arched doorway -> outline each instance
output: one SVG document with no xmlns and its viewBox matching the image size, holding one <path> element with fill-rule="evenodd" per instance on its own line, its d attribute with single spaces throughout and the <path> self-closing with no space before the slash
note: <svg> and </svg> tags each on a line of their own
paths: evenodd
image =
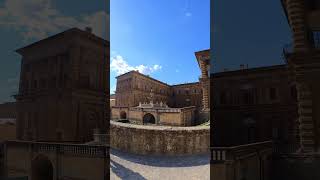
<svg viewBox="0 0 320 180">
<path fill-rule="evenodd" d="M 148 113 L 144 115 L 143 118 L 143 123 L 146 124 L 155 124 L 155 118 L 152 114 Z"/>
<path fill-rule="evenodd" d="M 32 179 L 35 180 L 53 180 L 53 167 L 51 162 L 47 157 L 43 155 L 38 155 L 32 162 Z"/>
<path fill-rule="evenodd" d="M 120 114 L 120 119 L 127 119 L 127 116 L 125 111 L 121 111 Z"/>
</svg>

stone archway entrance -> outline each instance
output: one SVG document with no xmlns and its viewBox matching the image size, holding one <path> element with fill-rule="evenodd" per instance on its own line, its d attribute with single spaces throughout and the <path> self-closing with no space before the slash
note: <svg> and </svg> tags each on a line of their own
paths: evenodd
<svg viewBox="0 0 320 180">
<path fill-rule="evenodd" d="M 125 111 L 121 111 L 120 114 L 120 119 L 127 119 L 127 115 Z"/>
<path fill-rule="evenodd" d="M 32 179 L 35 180 L 53 180 L 53 167 L 51 161 L 46 157 L 47 156 L 39 155 L 32 161 Z"/>
<path fill-rule="evenodd" d="M 155 124 L 155 118 L 152 114 L 148 113 L 144 115 L 143 118 L 143 124 Z"/>
</svg>

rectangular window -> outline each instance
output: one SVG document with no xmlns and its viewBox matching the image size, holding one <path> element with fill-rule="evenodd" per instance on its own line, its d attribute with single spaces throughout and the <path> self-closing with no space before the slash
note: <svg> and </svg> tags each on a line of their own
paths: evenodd
<svg viewBox="0 0 320 180">
<path fill-rule="evenodd" d="M 226 104 L 226 93 L 225 92 L 221 92 L 220 97 L 220 104 Z"/>
<path fill-rule="evenodd" d="M 313 34 L 314 47 L 316 48 L 320 48 L 320 31 L 314 31 Z"/>
<path fill-rule="evenodd" d="M 271 100 L 275 100 L 277 98 L 276 89 L 277 88 L 270 88 L 270 98 Z"/>
</svg>

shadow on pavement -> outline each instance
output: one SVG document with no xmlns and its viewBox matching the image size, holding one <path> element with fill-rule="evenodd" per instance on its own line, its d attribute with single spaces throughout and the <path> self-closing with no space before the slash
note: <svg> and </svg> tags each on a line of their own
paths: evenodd
<svg viewBox="0 0 320 180">
<path fill-rule="evenodd" d="M 111 171 L 119 177 L 119 178 L 124 179 L 143 180 L 147 180 L 143 176 L 138 173 L 131 170 L 112 160 L 110 160 L 110 163 Z"/>
<path fill-rule="evenodd" d="M 115 156 L 125 160 L 140 164 L 151 166 L 162 167 L 188 167 L 205 165 L 209 165 L 210 161 L 210 154 L 199 155 L 185 156 L 160 156 L 142 155 L 132 154 L 113 149 L 110 149 L 110 154 L 111 156 Z"/>
</svg>

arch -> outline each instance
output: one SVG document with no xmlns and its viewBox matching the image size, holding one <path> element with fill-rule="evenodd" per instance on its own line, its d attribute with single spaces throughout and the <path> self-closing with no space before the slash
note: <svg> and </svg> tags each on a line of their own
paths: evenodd
<svg viewBox="0 0 320 180">
<path fill-rule="evenodd" d="M 52 163 L 51 162 L 48 157 L 47 157 L 43 155 L 39 155 L 34 159 L 32 161 L 32 179 L 35 180 L 42 180 L 44 179 L 49 180 L 53 180 L 53 172 L 54 172 Z"/>
<path fill-rule="evenodd" d="M 120 119 L 127 119 L 127 115 L 125 111 L 121 111 L 120 114 Z"/>
<path fill-rule="evenodd" d="M 154 115 L 150 114 L 152 113 L 148 113 L 144 115 L 143 118 L 143 124 L 155 124 L 155 119 Z"/>
</svg>

